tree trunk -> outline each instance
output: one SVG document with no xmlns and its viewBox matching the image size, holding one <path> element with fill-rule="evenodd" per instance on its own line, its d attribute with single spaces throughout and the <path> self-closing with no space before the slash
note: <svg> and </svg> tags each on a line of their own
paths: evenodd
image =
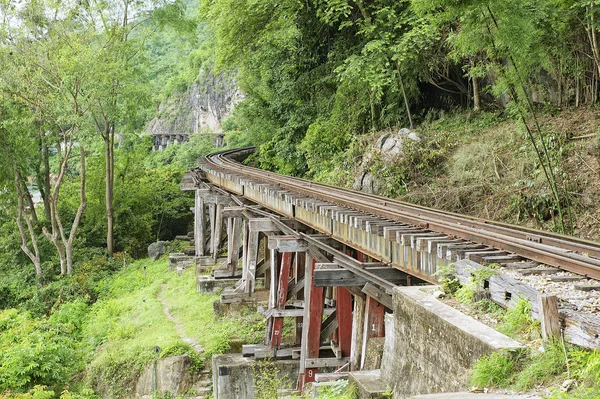
<svg viewBox="0 0 600 399">
<path fill-rule="evenodd" d="M 48 222 L 51 218 L 50 213 L 50 206 L 48 197 L 50 193 L 51 188 L 50 187 L 50 175 L 49 152 L 48 145 L 44 141 L 43 148 L 44 174 L 43 179 L 43 192 L 40 186 L 40 191 L 44 203 L 45 213 Z"/>
<path fill-rule="evenodd" d="M 474 77 L 472 77 L 473 92 L 474 110 L 477 113 L 480 109 L 481 104 L 480 103 L 480 92 L 478 78 Z"/>
<path fill-rule="evenodd" d="M 38 223 L 38 219 L 37 214 L 31 193 L 30 192 L 26 181 L 21 174 L 19 174 L 20 182 L 21 183 L 24 197 L 27 202 L 30 211 L 32 223 L 35 225 Z"/>
<path fill-rule="evenodd" d="M 104 137 L 105 145 L 105 160 L 106 164 L 105 171 L 105 195 L 106 205 L 107 227 L 107 250 L 109 257 L 113 257 L 114 247 L 114 227 L 113 206 L 114 184 L 114 123 L 107 123 Z"/>
<path fill-rule="evenodd" d="M 405 90 L 403 83 L 403 81 L 399 64 L 396 61 L 396 67 L 398 72 L 399 80 L 400 85 L 405 105 L 407 114 L 407 116 L 409 120 L 410 129 L 414 128 L 412 117 L 410 110 L 409 104 Z"/>
<path fill-rule="evenodd" d="M 13 170 L 15 178 L 15 186 L 17 197 L 18 213 L 16 219 L 17 227 L 18 227 L 21 239 L 21 243 L 20 247 L 21 249 L 31 261 L 34 265 L 38 277 L 42 276 L 40 252 L 37 244 L 37 240 L 35 234 L 31 220 L 26 215 L 23 202 L 23 194 L 20 187 L 19 174 L 15 165 L 13 165 Z M 26 232 L 22 222 L 24 219 L 27 226 L 27 232 Z M 33 250 L 29 248 L 28 237 L 32 244 Z"/>
<path fill-rule="evenodd" d="M 69 275 L 73 273 L 73 261 L 72 257 L 73 247 L 73 243 L 76 236 L 76 232 L 87 203 L 86 194 L 86 167 L 85 163 L 86 157 L 84 146 L 80 142 L 80 167 L 81 171 L 80 180 L 80 203 L 74 219 L 68 239 L 64 243 L 66 255 L 66 271 Z M 64 232 L 63 234 L 63 241 L 64 239 Z"/>
</svg>

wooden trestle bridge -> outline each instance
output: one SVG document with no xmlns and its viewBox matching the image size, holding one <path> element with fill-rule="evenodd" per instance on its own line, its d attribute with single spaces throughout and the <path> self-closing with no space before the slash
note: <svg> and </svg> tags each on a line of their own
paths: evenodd
<svg viewBox="0 0 600 399">
<path fill-rule="evenodd" d="M 215 278 L 238 278 L 236 288 L 228 296 L 253 297 L 260 277 L 268 291 L 268 306 L 264 313 L 267 319 L 264 349 L 275 357 L 288 356 L 300 359 L 298 387 L 315 380 L 320 370 L 336 368 L 347 371 L 359 370 L 364 360 L 368 339 L 385 335 L 384 321 L 385 311 L 393 308 L 392 291 L 395 286 L 436 283 L 436 271 L 460 258 L 482 263 L 508 263 L 527 259 L 594 278 L 600 278 L 600 246 L 593 242 L 436 211 L 375 196 L 274 174 L 237 163 L 251 153 L 253 148 L 222 151 L 201 159 L 198 167 L 189 171 L 184 178 L 182 189 L 195 191 L 195 254 L 197 258 L 217 258 L 226 239 L 227 266 L 215 271 Z M 292 318 L 295 329 L 294 345 L 284 345 L 282 338 L 285 318 Z"/>
</svg>

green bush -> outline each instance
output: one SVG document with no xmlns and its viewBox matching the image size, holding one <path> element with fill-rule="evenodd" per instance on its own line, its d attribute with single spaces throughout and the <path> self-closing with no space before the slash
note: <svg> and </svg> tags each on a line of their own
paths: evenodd
<svg viewBox="0 0 600 399">
<path fill-rule="evenodd" d="M 27 312 L 20 312 L 15 309 L 11 309 L 0 312 L 0 391 L 11 390 L 19 392 L 24 392 L 37 385 L 59 386 L 68 382 L 78 362 L 76 343 L 73 337 L 75 325 L 62 323 L 59 316 L 51 320 L 45 318 L 35 319 Z"/>
</svg>

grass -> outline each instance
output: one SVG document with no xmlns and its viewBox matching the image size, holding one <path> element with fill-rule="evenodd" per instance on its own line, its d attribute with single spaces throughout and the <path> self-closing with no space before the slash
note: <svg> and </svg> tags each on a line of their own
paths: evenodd
<svg viewBox="0 0 600 399">
<path fill-rule="evenodd" d="M 248 341 L 257 340 L 258 322 L 256 312 L 250 312 L 231 318 L 220 318 L 213 315 L 213 302 L 219 298 L 215 295 L 199 295 L 196 290 L 196 281 L 193 268 L 188 269 L 180 275 L 167 271 L 166 261 L 152 262 L 146 259 L 132 264 L 103 283 L 99 300 L 92 307 L 83 331 L 84 346 L 90 360 L 87 370 L 87 384 L 103 396 L 122 397 L 130 394 L 135 380 L 141 371 L 158 358 L 185 353 L 191 356 L 195 366 L 200 369 L 216 353 L 222 353 L 228 349 L 230 339 L 236 337 Z M 178 319 L 185 335 L 194 339 L 206 349 L 202 358 L 188 345 L 181 340 L 173 322 L 164 315 L 162 303 L 157 298 L 163 287 L 162 299 L 172 315 Z M 160 348 L 157 354 L 154 347 Z"/>
</svg>

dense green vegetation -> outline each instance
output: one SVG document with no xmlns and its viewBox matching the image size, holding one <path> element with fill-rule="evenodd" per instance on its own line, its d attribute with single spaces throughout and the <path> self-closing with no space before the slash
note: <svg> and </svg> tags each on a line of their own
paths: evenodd
<svg viewBox="0 0 600 399">
<path fill-rule="evenodd" d="M 214 43 L 214 57 L 217 68 L 238 70 L 238 82 L 246 96 L 227 125 L 230 145 L 261 144 L 261 152 L 256 159 L 262 167 L 296 175 L 307 175 L 327 182 L 345 172 L 363 147 L 365 133 L 435 121 L 446 111 L 469 110 L 473 112 L 485 110 L 519 121 L 520 139 L 533 155 L 536 173 L 541 177 L 535 184 L 550 205 L 552 229 L 565 232 L 573 231 L 574 218 L 568 193 L 572 188 L 561 164 L 563 136 L 555 129 L 542 126 L 539 113 L 570 107 L 590 106 L 598 101 L 597 15 L 600 8 L 594 2 L 542 0 L 514 1 L 454 1 L 436 0 L 372 1 L 329 0 L 304 2 L 294 1 L 246 1 L 212 0 L 201 3 L 200 12 Z M 435 169 L 439 158 L 414 162 L 417 174 L 425 169 L 429 160 Z M 462 114 L 462 122 L 469 121 L 469 115 Z M 388 170 L 389 175 L 407 170 Z"/>
<path fill-rule="evenodd" d="M 573 136 L 598 132 L 596 107 L 600 87 L 599 6 L 593 1 L 572 0 L 478 1 L 420 0 L 205 0 L 116 0 L 60 1 L 0 2 L 0 205 L 0 390 L 3 396 L 27 398 L 121 396 L 130 391 L 133 376 L 157 357 L 186 352 L 199 368 L 211 354 L 225 350 L 232 333 L 256 341 L 257 325 L 249 314 L 237 319 L 213 319 L 210 296 L 197 297 L 190 271 L 180 277 L 166 273 L 164 263 L 140 262 L 149 243 L 188 233 L 191 200 L 178 190 L 182 175 L 199 156 L 215 150 L 210 139 L 200 135 L 160 152 L 151 152 L 152 141 L 142 133 L 158 108 L 180 96 L 203 74 L 234 76 L 244 98 L 223 123 L 228 146 L 257 145 L 260 151 L 250 160 L 263 168 L 351 187 L 359 173 L 370 172 L 383 194 L 431 206 L 565 232 L 583 232 L 596 240 L 599 231 L 584 224 L 599 217 L 584 199 L 598 197 L 593 187 L 600 155 L 597 139 L 573 142 Z M 526 388 L 541 375 L 537 358 L 550 363 L 553 376 L 570 376 L 591 387 L 598 365 L 597 355 L 567 349 L 565 362 L 553 348 L 517 367 L 506 357 L 483 360 L 480 367 L 484 376 L 488 366 L 506 372 L 491 383 Z M 365 156 L 380 136 L 403 127 L 417 128 L 423 141 L 405 144 L 402 157 L 391 161 L 375 151 Z M 182 343 L 161 310 L 158 294 L 184 323 L 185 332 L 205 347 L 202 357 Z M 526 319 L 505 318 L 507 332 L 526 324 Z M 578 129 L 587 112 L 591 131 Z M 468 301 L 473 292 L 465 286 L 458 296 Z M 346 388 L 340 385 L 324 395 L 336 396 Z M 42 200 L 36 207 L 31 197 L 38 192 Z"/>
<path fill-rule="evenodd" d="M 63 397 L 95 397 L 94 392 L 102 397 L 124 397 L 130 394 L 137 375 L 156 359 L 184 353 L 189 354 L 199 370 L 216 353 L 224 352 L 233 338 L 255 343 L 262 338 L 263 330 L 259 314 L 254 312 L 219 318 L 214 315 L 212 304 L 218 297 L 211 295 L 198 295 L 193 267 L 179 275 L 167 272 L 166 261 L 141 261 L 111 264 L 96 258 L 94 270 L 81 271 L 73 275 L 73 279 L 84 280 L 109 269 L 117 270 L 109 276 L 96 279 L 94 289 L 97 301 L 90 305 L 84 296 L 69 300 L 64 298 L 51 309 L 48 316 L 39 316 L 23 308 L 0 311 L 0 390 L 18 392 L 31 390 L 28 397 L 37 398 L 35 385 L 46 386 L 43 391 L 60 393 L 66 390 L 72 395 Z M 200 355 L 179 337 L 174 325 L 163 313 L 164 305 L 181 322 L 185 336 L 195 339 L 205 351 Z M 157 354 L 153 349 L 156 345 L 161 349 Z"/>
</svg>

